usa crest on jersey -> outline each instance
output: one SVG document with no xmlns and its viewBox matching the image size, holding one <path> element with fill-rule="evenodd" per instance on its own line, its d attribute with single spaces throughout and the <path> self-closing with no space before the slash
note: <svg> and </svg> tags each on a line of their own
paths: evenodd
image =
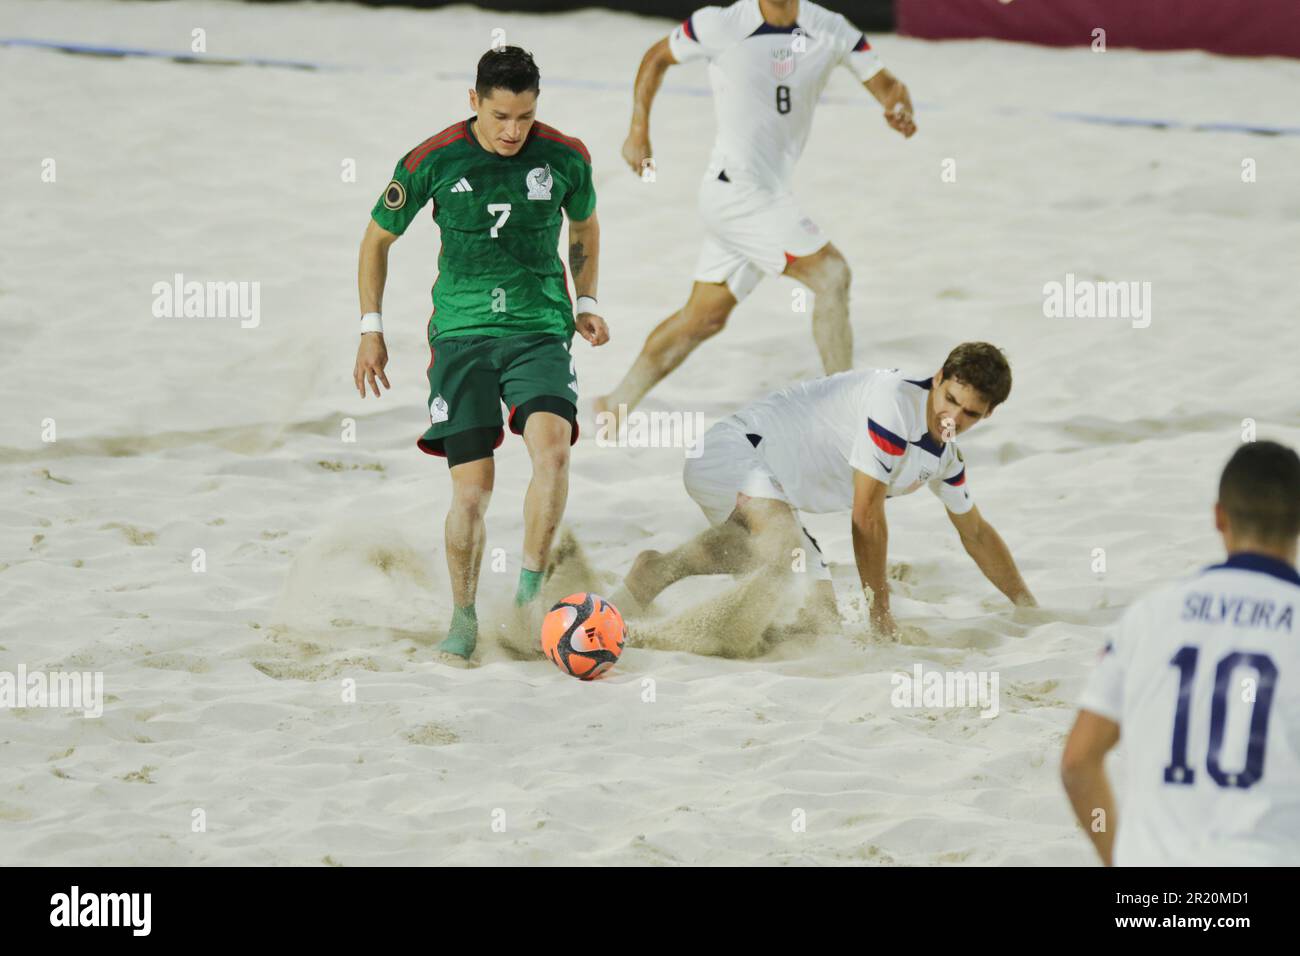
<svg viewBox="0 0 1300 956">
<path fill-rule="evenodd" d="M 772 50 L 772 67 L 775 78 L 782 81 L 793 73 L 796 64 L 794 50 L 790 47 L 780 47 Z"/>
</svg>

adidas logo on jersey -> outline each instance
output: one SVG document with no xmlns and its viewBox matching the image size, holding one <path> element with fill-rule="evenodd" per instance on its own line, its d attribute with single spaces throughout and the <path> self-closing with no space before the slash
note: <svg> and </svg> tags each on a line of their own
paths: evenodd
<svg viewBox="0 0 1300 956">
<path fill-rule="evenodd" d="M 468 180 L 463 177 L 450 189 L 454 193 L 469 192 L 473 191 L 473 188 L 468 181 Z"/>
</svg>

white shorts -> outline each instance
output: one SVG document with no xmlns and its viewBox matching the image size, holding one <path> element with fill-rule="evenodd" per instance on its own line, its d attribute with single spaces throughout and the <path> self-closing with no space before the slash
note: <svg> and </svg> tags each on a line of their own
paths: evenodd
<svg viewBox="0 0 1300 956">
<path fill-rule="evenodd" d="M 744 426 L 733 416 L 714 424 L 703 436 L 700 456 L 686 459 L 683 476 L 687 492 L 702 510 L 710 523 L 715 526 L 726 521 L 736 508 L 738 495 L 781 501 L 790 505 L 784 489 L 767 465 L 760 451 L 747 436 Z M 818 580 L 830 580 L 830 573 L 819 546 L 803 526 L 798 511 L 791 506 L 791 511 L 799 525 L 804 544 L 808 567 Z"/>
<path fill-rule="evenodd" d="M 737 180 L 725 183 L 715 174 L 705 176 L 698 194 L 699 210 L 707 231 L 698 260 L 694 279 L 703 282 L 725 282 L 738 302 L 746 297 L 765 274 L 781 274 L 791 259 L 811 255 L 824 247 L 829 241 L 816 223 L 801 211 L 793 195 L 788 192 L 776 192 Z"/>
</svg>

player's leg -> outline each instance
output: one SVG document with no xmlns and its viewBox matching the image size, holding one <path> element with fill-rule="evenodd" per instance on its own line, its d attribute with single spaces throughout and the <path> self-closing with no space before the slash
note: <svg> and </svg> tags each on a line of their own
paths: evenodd
<svg viewBox="0 0 1300 956">
<path fill-rule="evenodd" d="M 458 607 L 472 606 L 475 599 L 486 534 L 484 519 L 494 484 L 494 459 L 490 456 L 452 466 L 450 470 L 452 485 L 452 499 L 444 525 L 447 560 L 454 604 Z"/>
<path fill-rule="evenodd" d="M 827 375 L 849 369 L 852 365 L 853 336 L 849 318 L 849 290 L 851 279 L 851 271 L 846 260 L 833 244 L 827 242 L 821 249 L 809 255 L 801 255 L 789 260 L 783 273 L 806 285 L 814 294 L 813 335 Z"/>
<path fill-rule="evenodd" d="M 500 344 L 501 397 L 510 408 L 509 429 L 523 436 L 532 464 L 532 475 L 524 503 L 525 532 L 516 605 L 528 605 L 539 593 L 543 572 L 567 501 L 570 448 L 579 436 L 576 415 L 577 381 L 575 367 L 565 338 L 553 335 L 528 335 L 505 338 Z"/>
<path fill-rule="evenodd" d="M 491 341 L 477 336 L 439 341 L 431 349 L 431 360 L 427 373 L 430 389 L 429 409 L 431 424 L 417 444 L 426 453 L 447 458 L 452 484 L 452 498 L 444 526 L 447 558 L 454 608 L 447 638 L 438 646 L 440 651 L 467 659 L 473 654 L 477 638 L 476 592 L 485 539 L 484 517 L 494 482 L 493 450 L 503 439 L 500 405 Z"/>
<path fill-rule="evenodd" d="M 725 282 L 707 282 L 695 281 L 686 304 L 657 326 L 648 337 L 639 355 L 618 386 L 607 395 L 596 399 L 594 405 L 595 413 L 609 412 L 619 416 L 621 405 L 627 410 L 633 409 L 655 385 L 674 370 L 704 341 L 721 331 L 738 300 Z"/>
<path fill-rule="evenodd" d="M 454 609 L 447 637 L 439 646 L 440 651 L 468 659 L 472 655 L 477 639 L 476 593 L 486 538 L 485 517 L 494 482 L 494 460 L 491 453 L 500 433 L 500 428 L 479 428 L 449 436 L 444 442 L 449 461 L 452 484 L 452 499 L 444 525 L 446 558 L 450 577 Z"/>
<path fill-rule="evenodd" d="M 641 606 L 647 606 L 667 587 L 690 576 L 720 573 L 743 573 L 754 563 L 749 531 L 735 515 L 720 524 L 710 527 L 683 545 L 669 552 L 647 550 L 638 555 L 625 579 L 625 587 Z"/>
<path fill-rule="evenodd" d="M 691 576 L 706 574 L 743 574 L 761 567 L 780 576 L 792 572 L 794 550 L 800 546 L 799 526 L 789 505 L 783 501 L 739 495 L 736 509 L 727 520 L 706 530 L 681 547 L 665 553 L 647 551 L 638 556 L 625 582 L 630 593 L 644 606 L 670 585 Z"/>
<path fill-rule="evenodd" d="M 532 476 L 525 496 L 524 509 L 525 532 L 523 544 L 521 577 L 516 599 L 517 604 L 526 604 L 538 594 L 544 568 L 567 501 L 572 422 L 569 417 L 543 410 L 528 409 L 522 435 L 532 463 Z"/>
<path fill-rule="evenodd" d="M 774 479 L 742 428 L 728 419 L 711 426 L 703 439 L 699 456 L 687 459 L 682 476 L 687 491 L 708 518 L 711 526 L 685 544 L 669 552 L 647 551 L 638 556 L 624 582 L 629 594 L 645 607 L 665 588 L 691 575 L 746 572 L 755 566 L 749 501 L 778 494 Z M 762 515 L 755 518 L 761 524 Z"/>
<path fill-rule="evenodd" d="M 764 274 L 737 246 L 736 240 L 761 227 L 749 222 L 767 198 L 757 191 L 744 188 L 723 178 L 705 176 L 698 195 L 699 212 L 707 231 L 696 263 L 693 289 L 686 305 L 654 329 L 638 357 L 621 383 L 608 395 L 595 399 L 595 414 L 606 412 L 621 415 L 620 405 L 629 410 L 635 407 L 651 388 L 683 362 L 698 345 L 721 330 L 738 302 L 744 299 Z"/>
<path fill-rule="evenodd" d="M 846 260 L 829 241 L 815 221 L 804 213 L 792 193 L 750 189 L 737 204 L 738 211 L 714 224 L 727 244 L 761 274 L 785 274 L 807 286 L 814 294 L 813 333 L 826 375 L 849 369 L 852 363 L 852 334 L 849 322 L 848 303 L 851 274 Z"/>
<path fill-rule="evenodd" d="M 749 533 L 752 552 L 752 563 L 755 568 L 763 568 L 766 574 L 774 574 L 783 577 L 794 572 L 796 551 L 803 546 L 800 526 L 795 511 L 787 502 L 769 498 L 744 498 L 737 506 L 737 515 Z"/>
</svg>

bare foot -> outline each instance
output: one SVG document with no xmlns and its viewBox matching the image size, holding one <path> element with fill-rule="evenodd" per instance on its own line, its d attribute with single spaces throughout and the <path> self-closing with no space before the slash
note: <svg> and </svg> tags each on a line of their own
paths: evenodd
<svg viewBox="0 0 1300 956">
<path fill-rule="evenodd" d="M 443 651 L 438 651 L 436 659 L 443 664 L 461 669 L 471 669 L 477 666 L 473 661 L 460 655 Z"/>
<path fill-rule="evenodd" d="M 656 550 L 645 550 L 638 555 L 624 581 L 624 587 L 637 603 L 643 608 L 648 608 L 655 598 L 666 586 L 660 566 L 664 555 Z"/>
<path fill-rule="evenodd" d="M 614 438 L 619 435 L 624 424 L 623 418 L 626 416 L 627 408 L 616 404 L 611 396 L 597 396 L 593 401 L 593 417 L 597 432 Z"/>
</svg>

